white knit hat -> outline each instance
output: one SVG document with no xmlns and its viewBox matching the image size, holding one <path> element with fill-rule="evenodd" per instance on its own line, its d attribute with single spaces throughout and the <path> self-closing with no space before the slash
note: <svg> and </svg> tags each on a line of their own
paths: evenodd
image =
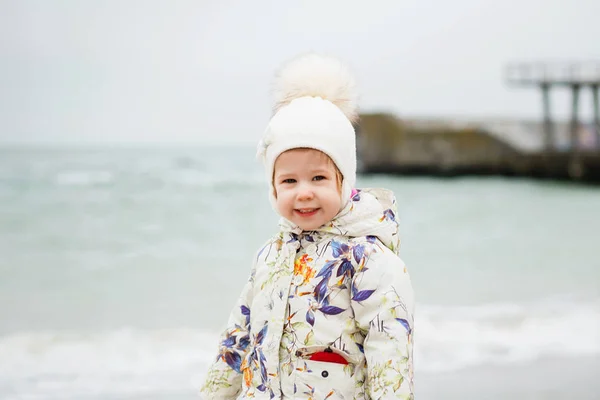
<svg viewBox="0 0 600 400">
<path fill-rule="evenodd" d="M 353 124 L 357 119 L 357 111 L 354 79 L 346 67 L 338 59 L 312 54 L 308 54 L 294 59 L 282 68 L 275 81 L 275 102 L 274 113 L 258 146 L 258 155 L 263 159 L 270 188 L 269 197 L 275 208 L 275 190 L 273 186 L 273 173 L 275 161 L 281 153 L 294 148 L 311 148 L 321 151 L 331 158 L 343 176 L 342 193 L 343 207 L 348 201 L 356 179 L 356 139 Z"/>
</svg>

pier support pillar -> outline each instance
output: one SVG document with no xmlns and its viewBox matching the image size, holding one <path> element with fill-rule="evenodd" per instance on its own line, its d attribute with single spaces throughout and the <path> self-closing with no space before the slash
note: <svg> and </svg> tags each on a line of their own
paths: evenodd
<svg viewBox="0 0 600 400">
<path fill-rule="evenodd" d="M 578 153 L 579 148 L 578 133 L 579 124 L 578 115 L 579 98 L 580 88 L 580 84 L 575 84 L 571 86 L 572 92 L 572 113 L 570 127 L 570 150 L 572 154 Z"/>
<path fill-rule="evenodd" d="M 547 83 L 543 83 L 541 86 L 543 101 L 543 118 L 544 140 L 544 147 L 546 152 L 554 151 L 555 146 L 554 141 L 554 137 L 553 126 L 551 118 L 550 91 L 550 85 Z"/>
<path fill-rule="evenodd" d="M 600 85 L 592 85 L 591 90 L 592 88 L 593 102 L 593 113 L 594 121 L 595 143 L 596 149 L 600 149 L 600 112 L 599 95 L 599 91 Z"/>
</svg>

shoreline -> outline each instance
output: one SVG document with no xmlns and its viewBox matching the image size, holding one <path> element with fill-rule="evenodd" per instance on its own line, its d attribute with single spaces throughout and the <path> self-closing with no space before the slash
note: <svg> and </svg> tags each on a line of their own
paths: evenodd
<svg viewBox="0 0 600 400">
<path fill-rule="evenodd" d="M 521 400 L 536 399 L 566 399 L 589 400 L 597 399 L 600 392 L 600 381 L 597 376 L 600 369 L 600 356 L 590 356 L 545 358 L 525 363 L 501 365 L 492 365 L 471 367 L 451 372 L 415 372 L 415 398 L 422 400 L 451 399 L 472 399 L 476 400 L 493 399 L 517 399 Z"/>
</svg>

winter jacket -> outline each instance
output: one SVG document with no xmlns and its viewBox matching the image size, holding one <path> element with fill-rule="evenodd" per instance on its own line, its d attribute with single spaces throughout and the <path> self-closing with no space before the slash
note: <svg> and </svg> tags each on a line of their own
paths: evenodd
<svg viewBox="0 0 600 400">
<path fill-rule="evenodd" d="M 383 189 L 363 189 L 357 193 L 334 220 L 315 231 L 305 232 L 284 219 L 280 222 L 280 232 L 266 243 L 257 254 L 250 277 L 229 319 L 228 326 L 221 338 L 218 355 L 208 372 L 201 394 L 204 399 L 413 399 L 413 364 L 412 360 L 414 297 L 408 271 L 398 255 L 399 241 L 395 199 L 391 192 Z M 311 355 L 322 350 L 342 355 L 346 363 L 336 363 L 311 360 Z"/>
</svg>

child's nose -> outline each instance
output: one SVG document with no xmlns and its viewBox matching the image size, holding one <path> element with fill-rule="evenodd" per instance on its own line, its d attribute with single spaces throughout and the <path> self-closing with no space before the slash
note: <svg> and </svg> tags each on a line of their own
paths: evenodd
<svg viewBox="0 0 600 400">
<path fill-rule="evenodd" d="M 298 188 L 298 192 L 297 196 L 299 200 L 308 200 L 313 198 L 314 194 L 311 186 L 307 184 L 301 184 Z"/>
</svg>

